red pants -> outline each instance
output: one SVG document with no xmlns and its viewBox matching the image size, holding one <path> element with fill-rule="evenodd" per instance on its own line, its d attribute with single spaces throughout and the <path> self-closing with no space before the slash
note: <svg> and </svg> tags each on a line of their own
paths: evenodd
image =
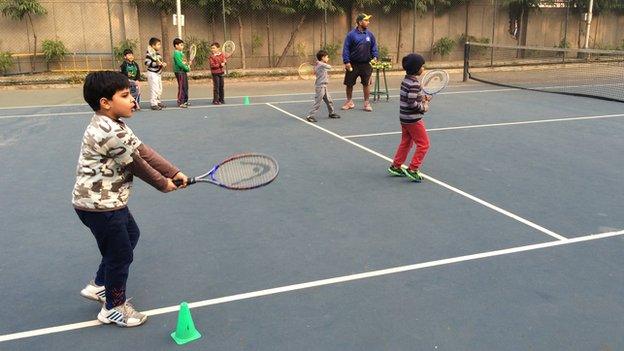
<svg viewBox="0 0 624 351">
<path fill-rule="evenodd" d="M 427 132 L 423 121 L 422 119 L 417 122 L 412 124 L 401 124 L 402 128 L 402 138 L 394 158 L 393 166 L 400 167 L 406 159 L 409 152 L 412 146 L 412 142 L 416 144 L 416 150 L 409 167 L 410 170 L 415 170 L 419 168 L 423 161 L 430 146 Z"/>
</svg>

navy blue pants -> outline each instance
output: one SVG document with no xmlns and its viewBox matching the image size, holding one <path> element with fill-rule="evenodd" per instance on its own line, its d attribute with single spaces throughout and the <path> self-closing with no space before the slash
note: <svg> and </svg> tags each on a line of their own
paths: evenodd
<svg viewBox="0 0 624 351">
<path fill-rule="evenodd" d="M 188 77 L 186 72 L 176 72 L 174 73 L 178 83 L 178 88 L 177 101 L 178 105 L 180 105 L 188 102 Z"/>
<path fill-rule="evenodd" d="M 102 259 L 95 277 L 95 283 L 106 287 L 106 308 L 110 309 L 123 304 L 126 300 L 126 283 L 129 272 L 129 267 L 133 260 L 133 251 L 139 239 L 140 231 L 129 209 L 126 207 L 118 210 L 102 212 L 92 212 L 75 209 L 83 224 L 89 228 L 95 237 Z"/>
</svg>

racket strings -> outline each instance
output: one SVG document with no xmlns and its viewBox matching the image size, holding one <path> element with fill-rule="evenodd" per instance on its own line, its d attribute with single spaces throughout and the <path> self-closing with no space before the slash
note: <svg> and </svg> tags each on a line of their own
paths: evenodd
<svg viewBox="0 0 624 351">
<path fill-rule="evenodd" d="M 277 165 L 274 160 L 268 157 L 260 155 L 249 155 L 229 160 L 220 165 L 213 176 L 218 182 L 228 187 L 235 188 L 254 188 L 271 182 L 277 176 Z"/>
<path fill-rule="evenodd" d="M 447 73 L 443 71 L 431 71 L 426 73 L 422 80 L 423 89 L 426 93 L 430 94 L 434 94 L 442 90 L 447 86 L 449 81 L 449 77 Z"/>
</svg>

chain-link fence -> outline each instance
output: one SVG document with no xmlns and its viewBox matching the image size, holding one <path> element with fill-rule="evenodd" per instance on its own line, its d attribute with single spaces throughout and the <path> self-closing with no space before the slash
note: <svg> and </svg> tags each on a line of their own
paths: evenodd
<svg viewBox="0 0 624 351">
<path fill-rule="evenodd" d="M 364 12 L 373 15 L 369 29 L 376 35 L 381 55 L 397 63 L 403 55 L 415 51 L 423 54 L 431 61 L 461 65 L 463 42 L 467 40 L 499 44 L 558 47 L 583 47 L 585 42 L 587 25 L 581 0 L 548 0 L 538 7 L 522 7 L 523 1 L 499 0 L 399 0 L 392 1 L 324 0 L 275 1 L 271 0 L 182 0 L 182 12 L 185 16 L 182 39 L 198 45 L 200 58 L 208 56 L 211 42 L 234 41 L 238 48 L 229 62 L 229 69 L 245 69 L 283 67 L 295 67 L 306 61 L 312 61 L 316 51 L 325 47 L 335 65 L 341 63 L 342 46 L 346 33 L 354 27 L 357 13 Z M 0 70 L 8 74 L 49 71 L 82 71 L 118 68 L 123 48 L 133 48 L 137 57 L 141 59 L 151 36 L 163 39 L 164 57 L 169 59 L 172 51 L 172 41 L 178 34 L 173 22 L 175 0 L 148 1 L 130 0 L 41 0 L 45 13 L 16 19 L 6 14 L 0 17 Z M 622 48 L 624 36 L 624 9 L 617 6 L 604 7 L 594 13 L 589 36 L 589 47 L 603 49 Z M 206 68 L 205 59 L 196 68 Z M 615 0 L 594 0 L 598 3 Z"/>
</svg>

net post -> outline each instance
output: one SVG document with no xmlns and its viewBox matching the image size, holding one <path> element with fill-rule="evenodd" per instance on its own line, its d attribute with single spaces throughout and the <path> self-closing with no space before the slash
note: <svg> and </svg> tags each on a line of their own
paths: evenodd
<svg viewBox="0 0 624 351">
<path fill-rule="evenodd" d="M 470 42 L 465 42 L 464 47 L 464 57 L 463 76 L 463 82 L 467 82 L 469 75 L 469 66 L 470 46 Z"/>
</svg>

